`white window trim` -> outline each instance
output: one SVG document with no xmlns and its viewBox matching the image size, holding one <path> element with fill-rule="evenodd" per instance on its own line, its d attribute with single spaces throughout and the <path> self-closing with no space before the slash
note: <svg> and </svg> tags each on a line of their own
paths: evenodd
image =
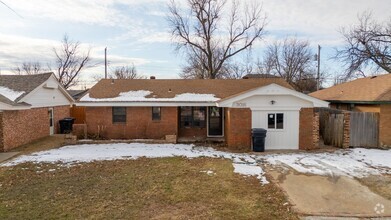
<svg viewBox="0 0 391 220">
<path fill-rule="evenodd" d="M 266 124 L 267 129 L 265 130 L 272 132 L 284 132 L 286 128 L 286 119 L 285 115 L 287 115 L 283 112 L 267 112 L 267 126 Z M 277 126 L 277 114 L 283 114 L 283 129 L 278 129 L 276 128 Z M 274 114 L 275 116 L 275 124 L 274 122 L 275 128 L 269 128 L 268 127 L 269 113 L 270 114 Z"/>
</svg>

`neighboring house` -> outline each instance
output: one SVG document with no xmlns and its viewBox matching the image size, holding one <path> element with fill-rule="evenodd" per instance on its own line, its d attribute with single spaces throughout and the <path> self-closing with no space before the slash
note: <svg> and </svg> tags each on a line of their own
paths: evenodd
<svg viewBox="0 0 391 220">
<path fill-rule="evenodd" d="M 6 151 L 40 138 L 57 133 L 59 129 L 58 124 L 59 120 L 70 115 L 70 106 L 74 101 L 73 99 L 59 83 L 53 73 L 44 73 L 46 74 L 28 75 L 0 75 L 0 151 Z"/>
<path fill-rule="evenodd" d="M 261 78 L 280 78 L 280 77 L 275 75 L 269 74 L 248 74 L 242 77 L 244 79 Z"/>
<path fill-rule="evenodd" d="M 382 145 L 391 145 L 391 74 L 386 74 L 377 76 L 363 78 L 324 89 L 310 94 L 311 96 L 330 102 L 330 107 L 336 109 L 360 112 L 375 112 L 379 113 L 379 137 Z"/>
<path fill-rule="evenodd" d="M 83 96 L 88 92 L 88 89 L 84 89 L 86 90 L 67 90 L 67 92 L 71 95 L 74 100 L 78 100 L 79 99 Z"/>
<path fill-rule="evenodd" d="M 108 79 L 102 80 L 93 87 L 89 91 L 76 105 L 85 107 L 85 114 L 88 133 L 111 139 L 161 139 L 168 135 L 176 135 L 179 141 L 184 140 L 215 140 L 224 141 L 228 147 L 235 149 L 251 149 L 251 128 L 264 128 L 268 130 L 266 141 L 266 149 L 309 149 L 316 148 L 318 143 L 318 119 L 312 108 L 317 107 L 328 107 L 327 102 L 297 92 L 281 78 L 265 78 L 263 79 L 207 80 L 182 80 L 178 79 L 168 80 L 148 79 L 126 80 L 114 80 Z"/>
</svg>

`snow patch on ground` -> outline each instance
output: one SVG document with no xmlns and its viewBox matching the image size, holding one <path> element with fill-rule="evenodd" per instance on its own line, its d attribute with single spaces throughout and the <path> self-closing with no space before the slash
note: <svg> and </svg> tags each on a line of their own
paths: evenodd
<svg viewBox="0 0 391 220">
<path fill-rule="evenodd" d="M 255 176 L 264 184 L 265 184 L 269 183 L 264 175 L 265 173 L 261 167 L 256 165 L 257 164 L 243 164 L 233 163 L 234 168 L 234 172 L 237 173 L 244 175 L 251 176 Z"/>
<path fill-rule="evenodd" d="M 242 153 L 233 153 L 218 151 L 208 147 L 197 147 L 193 145 L 181 144 L 156 144 L 134 143 L 118 143 L 114 144 L 86 144 L 66 146 L 61 148 L 38 152 L 28 155 L 23 155 L 1 165 L 2 166 L 11 166 L 26 162 L 42 163 L 61 163 L 65 165 L 71 165 L 79 163 L 106 160 L 129 159 L 136 159 L 140 157 L 154 158 L 179 156 L 188 158 L 205 157 L 231 159 L 234 167 L 234 172 L 244 175 L 256 176 L 263 185 L 268 183 L 260 163 L 268 163 L 276 167 L 290 168 L 302 173 L 329 176 L 345 176 L 361 178 L 371 175 L 391 174 L 391 150 L 364 149 L 360 148 L 348 150 L 339 150 L 334 152 L 312 153 L 300 153 L 274 154 L 258 155 Z M 215 175 L 214 171 L 209 170 L 205 172 L 209 175 Z"/>
<path fill-rule="evenodd" d="M 104 102 L 110 101 L 114 101 L 145 102 L 152 102 L 156 101 L 167 102 L 173 101 L 178 102 L 214 102 L 220 100 L 213 94 L 207 94 L 187 93 L 179 94 L 172 98 L 162 98 L 146 97 L 153 93 L 150 91 L 142 90 L 133 91 L 125 92 L 120 93 L 119 96 L 111 98 L 91 98 L 88 93 L 79 100 L 82 101 L 99 102 L 106 101 Z"/>
<path fill-rule="evenodd" d="M 331 153 L 304 153 L 282 154 L 278 154 L 266 155 L 264 158 L 267 162 L 273 165 L 278 165 L 291 168 L 301 173 L 330 176 L 347 176 L 360 178 L 365 177 L 370 175 L 391 174 L 391 150 L 384 150 L 368 149 L 356 148 L 358 149 L 346 150 L 341 150 Z"/>
<path fill-rule="evenodd" d="M 12 101 L 14 101 L 23 94 L 26 92 L 22 91 L 15 91 L 6 87 L 0 86 L 0 94 L 7 98 L 8 99 Z"/>
<path fill-rule="evenodd" d="M 136 159 L 140 157 L 155 158 L 180 156 L 189 158 L 204 157 L 231 159 L 235 168 L 235 172 L 240 174 L 257 176 L 257 177 L 263 185 L 269 183 L 264 176 L 264 172 L 260 166 L 256 162 L 256 160 L 247 154 L 241 154 L 217 151 L 212 148 L 206 147 L 196 147 L 192 145 L 178 144 L 167 144 L 121 143 L 115 144 L 89 144 L 67 146 L 56 149 L 34 153 L 30 155 L 23 155 L 1 165 L 2 166 L 13 166 L 24 162 L 43 163 L 58 163 L 58 162 L 70 165 L 78 163 L 107 160 L 128 159 Z"/>
</svg>

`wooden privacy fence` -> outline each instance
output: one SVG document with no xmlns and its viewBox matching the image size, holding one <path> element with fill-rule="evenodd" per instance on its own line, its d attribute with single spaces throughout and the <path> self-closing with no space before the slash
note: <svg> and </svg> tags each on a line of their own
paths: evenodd
<svg viewBox="0 0 391 220">
<path fill-rule="evenodd" d="M 379 147 L 379 113 L 365 112 L 356 112 L 344 111 L 327 108 L 319 108 L 319 131 L 325 145 L 330 145 L 341 148 L 346 147 Z"/>
<path fill-rule="evenodd" d="M 350 112 L 350 146 L 355 147 L 378 147 L 379 143 L 379 113 L 369 112 Z"/>
<path fill-rule="evenodd" d="M 320 108 L 319 111 L 319 122 L 320 126 L 319 131 L 320 131 L 320 135 L 323 139 L 325 145 L 331 145 L 342 148 L 343 147 L 344 137 L 344 115 L 341 110 L 337 110 L 326 108 Z"/>
<path fill-rule="evenodd" d="M 74 124 L 84 124 L 85 122 L 86 117 L 85 114 L 85 107 L 76 106 L 72 106 L 70 112 L 71 117 L 75 118 L 75 120 Z"/>
</svg>

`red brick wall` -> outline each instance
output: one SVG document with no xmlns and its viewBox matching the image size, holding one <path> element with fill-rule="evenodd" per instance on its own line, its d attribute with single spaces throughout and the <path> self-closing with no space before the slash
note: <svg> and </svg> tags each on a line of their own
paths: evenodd
<svg viewBox="0 0 391 220">
<path fill-rule="evenodd" d="M 380 107 L 380 118 L 379 133 L 380 145 L 383 147 L 391 147 L 391 104 L 382 104 Z"/>
<path fill-rule="evenodd" d="M 319 114 L 318 112 L 314 112 L 314 108 L 303 108 L 300 110 L 299 129 L 299 149 L 303 150 L 307 150 L 316 149 L 319 147 Z"/>
<path fill-rule="evenodd" d="M 207 137 L 207 128 L 196 128 L 190 127 L 188 128 L 179 128 L 179 137 L 184 137 L 200 139 L 206 139 Z"/>
<path fill-rule="evenodd" d="M 232 149 L 245 150 L 251 150 L 251 110 L 247 108 L 225 108 L 225 138 L 227 146 Z"/>
<path fill-rule="evenodd" d="M 127 107 L 127 116 L 126 123 L 120 124 L 119 123 L 113 124 L 112 121 L 112 107 L 86 107 L 85 112 L 86 116 L 87 130 L 90 135 L 99 136 L 103 138 L 114 139 L 160 139 L 165 137 L 165 135 L 169 135 L 178 134 L 178 111 L 176 107 L 161 107 L 161 120 L 157 121 L 152 120 L 152 107 Z"/>
<path fill-rule="evenodd" d="M 4 150 L 4 143 L 3 128 L 3 112 L 0 112 L 0 152 L 3 152 Z"/>
<path fill-rule="evenodd" d="M 2 132 L 2 147 L 5 152 L 9 150 L 28 143 L 32 141 L 49 135 L 49 119 L 48 108 L 36 108 L 27 110 L 23 110 L 7 111 L 2 112 L 2 124 L 1 128 Z M 59 107 L 54 107 L 55 132 L 58 127 L 58 120 L 59 120 L 65 117 L 69 117 L 69 106 L 61 106 Z"/>
<path fill-rule="evenodd" d="M 53 108 L 54 110 L 54 126 L 55 124 L 54 131 L 56 133 L 60 133 L 60 129 L 59 120 L 64 119 L 62 118 L 70 117 L 70 106 L 58 106 Z"/>
</svg>

